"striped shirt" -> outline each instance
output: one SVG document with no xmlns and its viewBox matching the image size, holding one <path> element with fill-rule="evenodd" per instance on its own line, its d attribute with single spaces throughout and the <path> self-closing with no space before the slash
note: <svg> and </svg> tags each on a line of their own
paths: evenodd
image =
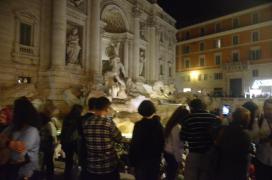
<svg viewBox="0 0 272 180">
<path fill-rule="evenodd" d="M 83 134 L 86 142 L 87 160 L 87 172 L 95 174 L 103 174 L 110 173 L 117 169 L 118 163 L 117 154 L 114 148 L 114 142 L 121 142 L 122 137 L 120 132 L 112 120 L 108 118 L 97 116 L 91 116 L 89 119 L 83 122 Z"/>
<path fill-rule="evenodd" d="M 197 113 L 193 113 L 187 117 L 184 121 L 182 125 L 181 135 L 181 139 L 187 142 L 189 146 L 189 151 L 192 152 L 201 153 L 205 153 L 213 144 L 213 132 L 219 125 L 219 120 L 213 115 L 209 113 L 205 112 L 195 112 Z"/>
</svg>

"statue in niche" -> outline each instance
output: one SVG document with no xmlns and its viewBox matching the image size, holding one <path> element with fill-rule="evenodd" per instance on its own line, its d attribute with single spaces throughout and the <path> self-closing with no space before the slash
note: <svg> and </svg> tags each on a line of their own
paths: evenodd
<svg viewBox="0 0 272 180">
<path fill-rule="evenodd" d="M 76 27 L 74 28 L 73 28 L 67 38 L 67 42 L 66 55 L 66 59 L 67 63 L 76 64 L 80 64 L 79 55 L 81 48 L 79 44 L 80 38 L 79 40 L 78 28 Z"/>
<path fill-rule="evenodd" d="M 145 32 L 144 25 L 142 22 L 140 25 L 140 38 L 144 40 L 146 39 L 145 36 Z"/>
<path fill-rule="evenodd" d="M 105 64 L 104 63 L 105 67 L 102 67 L 105 69 L 104 74 L 105 83 L 108 88 L 109 88 L 109 92 L 113 99 L 114 98 L 119 98 L 123 99 L 127 97 L 125 92 L 126 88 L 125 80 L 127 76 L 126 75 L 125 69 L 124 66 L 121 61 L 119 55 L 120 42 L 119 42 L 115 44 L 112 43 L 109 47 L 106 48 L 106 52 L 107 56 L 111 59 L 106 63 Z M 106 67 L 107 65 L 107 69 Z"/>
<path fill-rule="evenodd" d="M 144 76 L 145 66 L 145 50 L 144 49 L 140 49 L 140 53 L 139 64 L 139 76 Z"/>
</svg>

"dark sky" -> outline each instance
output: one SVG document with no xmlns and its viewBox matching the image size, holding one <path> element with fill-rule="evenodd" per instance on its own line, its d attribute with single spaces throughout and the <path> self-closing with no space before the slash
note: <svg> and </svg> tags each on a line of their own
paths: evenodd
<svg viewBox="0 0 272 180">
<path fill-rule="evenodd" d="M 194 24 L 200 22 L 218 17 L 232 13 L 241 10 L 272 1 L 272 0 L 158 0 L 159 5 L 168 13 L 177 20 L 177 28 L 179 28 Z"/>
</svg>

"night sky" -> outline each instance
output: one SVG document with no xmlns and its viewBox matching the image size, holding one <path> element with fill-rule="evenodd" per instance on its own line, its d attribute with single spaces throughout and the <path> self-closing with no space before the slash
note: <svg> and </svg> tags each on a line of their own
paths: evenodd
<svg viewBox="0 0 272 180">
<path fill-rule="evenodd" d="M 158 0 L 159 5 L 168 13 L 177 20 L 176 28 L 180 28 L 200 22 L 218 17 L 232 13 L 241 10 L 252 7 L 269 2 L 272 2 L 272 0 Z"/>
</svg>

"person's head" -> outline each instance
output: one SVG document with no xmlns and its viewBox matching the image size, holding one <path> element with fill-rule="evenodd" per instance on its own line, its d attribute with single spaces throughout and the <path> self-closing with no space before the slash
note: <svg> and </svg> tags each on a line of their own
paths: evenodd
<svg viewBox="0 0 272 180">
<path fill-rule="evenodd" d="M 252 129 L 253 127 L 254 121 L 257 116 L 258 118 L 258 112 L 259 114 L 258 107 L 253 101 L 249 101 L 245 102 L 242 106 L 243 107 L 250 111 L 250 118 L 249 127 L 247 128 Z"/>
<path fill-rule="evenodd" d="M 201 111 L 205 110 L 205 108 L 204 104 L 200 99 L 196 98 L 197 99 L 194 99 L 191 101 L 189 105 L 192 112 L 197 111 Z"/>
<path fill-rule="evenodd" d="M 182 121 L 189 115 L 189 111 L 183 106 L 179 106 L 173 113 L 169 119 L 166 125 L 165 130 L 165 137 L 167 138 L 171 132 L 172 128 L 178 124 L 182 124 Z"/>
<path fill-rule="evenodd" d="M 272 120 L 272 99 L 270 98 L 271 99 L 266 99 L 264 103 L 263 109 L 264 113 L 264 118 L 271 120 Z"/>
<path fill-rule="evenodd" d="M 91 97 L 88 101 L 88 107 L 89 111 L 95 111 L 96 107 L 96 102 L 97 98 L 93 97 Z"/>
<path fill-rule="evenodd" d="M 110 112 L 110 107 L 111 103 L 109 99 L 106 97 L 103 96 L 96 99 L 96 107 L 95 111 L 96 109 L 95 113 L 100 116 L 107 116 Z"/>
<path fill-rule="evenodd" d="M 138 113 L 144 117 L 149 117 L 153 115 L 156 111 L 155 105 L 149 100 L 145 100 L 139 105 L 138 109 Z"/>
<path fill-rule="evenodd" d="M 83 107 L 81 105 L 77 104 L 76 104 L 74 105 L 73 105 L 68 115 L 68 117 L 72 118 L 76 118 L 80 117 L 83 110 Z"/>
<path fill-rule="evenodd" d="M 232 114 L 232 123 L 243 127 L 243 128 L 247 128 L 250 120 L 250 111 L 245 108 L 241 107 L 238 107 Z"/>
<path fill-rule="evenodd" d="M 30 101 L 25 97 L 20 97 L 14 101 L 14 106 L 12 123 L 14 124 L 15 129 L 19 130 L 23 128 L 24 126 L 29 125 L 35 126 L 36 125 L 39 118 L 36 110 Z"/>
<path fill-rule="evenodd" d="M 55 112 L 56 114 L 57 108 L 54 104 L 52 100 L 46 100 L 43 106 L 42 111 L 43 114 L 51 118 L 54 114 Z"/>
</svg>

